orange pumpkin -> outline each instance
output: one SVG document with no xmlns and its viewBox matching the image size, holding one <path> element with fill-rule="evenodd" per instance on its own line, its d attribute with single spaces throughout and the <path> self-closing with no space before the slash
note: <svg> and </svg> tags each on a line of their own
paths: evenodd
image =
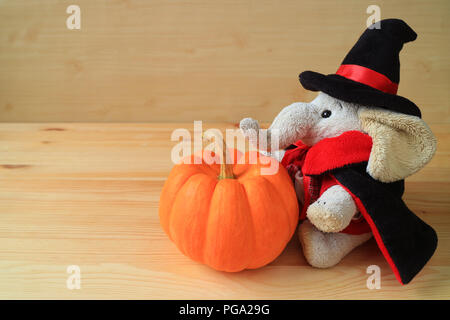
<svg viewBox="0 0 450 320">
<path fill-rule="evenodd" d="M 283 250 L 295 231 L 298 221 L 298 203 L 292 182 L 286 170 L 280 164 L 277 173 L 270 175 L 261 175 L 261 168 L 270 166 L 269 161 L 277 161 L 253 151 L 245 154 L 238 160 L 238 152 L 230 149 L 237 163 L 233 164 L 206 164 L 204 155 L 214 158 L 215 154 L 205 150 L 200 164 L 194 164 L 195 155 L 191 156 L 191 164 L 182 163 L 174 166 L 163 188 L 160 199 L 159 215 L 162 227 L 181 252 L 194 260 L 205 264 L 217 270 L 232 272 L 262 267 L 275 259 Z M 258 159 L 257 164 L 249 164 L 252 155 Z M 226 147 L 221 159 L 226 159 Z"/>
</svg>

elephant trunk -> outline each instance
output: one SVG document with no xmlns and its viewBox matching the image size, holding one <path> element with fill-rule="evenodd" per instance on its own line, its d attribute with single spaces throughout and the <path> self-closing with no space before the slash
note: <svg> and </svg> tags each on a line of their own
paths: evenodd
<svg viewBox="0 0 450 320">
<path fill-rule="evenodd" d="M 310 121 L 311 116 L 310 111 L 311 109 L 308 103 L 294 103 L 284 108 L 273 121 L 267 132 L 267 145 L 268 151 L 273 151 L 287 148 L 290 145 L 299 140 L 303 140 L 308 137 L 308 135 L 312 121 Z M 264 141 L 264 137 L 260 137 L 260 141 Z"/>
</svg>

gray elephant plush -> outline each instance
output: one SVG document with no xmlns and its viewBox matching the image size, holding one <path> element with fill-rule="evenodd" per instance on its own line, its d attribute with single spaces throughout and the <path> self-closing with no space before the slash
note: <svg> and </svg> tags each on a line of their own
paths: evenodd
<svg viewBox="0 0 450 320">
<path fill-rule="evenodd" d="M 368 28 L 347 55 L 336 74 L 324 75 L 309 70 L 300 74 L 300 82 L 308 90 L 319 91 L 318 96 L 309 103 L 294 103 L 284 108 L 274 120 L 268 131 L 268 137 L 275 129 L 278 134 L 279 150 L 266 150 L 284 165 L 292 177 L 301 208 L 298 234 L 305 257 L 312 266 L 326 268 L 333 266 L 351 251 L 373 236 L 399 282 L 405 285 L 420 271 L 433 254 L 437 245 L 437 236 L 433 229 L 409 210 L 401 198 L 404 190 L 404 178 L 416 172 L 430 161 L 436 150 L 436 140 L 430 129 L 422 119 L 420 110 L 413 102 L 396 94 L 399 81 L 399 53 L 404 43 L 415 40 L 417 35 L 403 20 L 389 19 L 380 21 L 380 29 Z M 255 119 L 244 118 L 239 125 L 244 134 L 249 136 L 260 127 Z"/>
</svg>

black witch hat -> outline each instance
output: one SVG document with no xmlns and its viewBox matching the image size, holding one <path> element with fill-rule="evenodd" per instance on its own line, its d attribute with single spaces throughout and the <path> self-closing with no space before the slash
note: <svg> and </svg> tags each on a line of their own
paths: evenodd
<svg viewBox="0 0 450 320">
<path fill-rule="evenodd" d="M 333 97 L 349 102 L 370 106 L 383 108 L 397 112 L 421 117 L 420 109 L 411 101 L 396 94 L 399 82 L 400 70 L 399 53 L 405 43 L 416 40 L 417 35 L 402 19 L 386 19 L 381 21 L 379 30 L 373 25 L 365 31 L 344 59 L 338 71 L 334 74 L 325 75 L 311 71 L 302 72 L 299 77 L 301 84 L 306 90 L 321 91 Z"/>
</svg>

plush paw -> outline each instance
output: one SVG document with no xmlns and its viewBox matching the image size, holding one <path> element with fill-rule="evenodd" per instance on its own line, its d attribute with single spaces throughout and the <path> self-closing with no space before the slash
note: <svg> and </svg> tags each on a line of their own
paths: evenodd
<svg viewBox="0 0 450 320">
<path fill-rule="evenodd" d="M 327 268 L 336 265 L 344 257 L 355 248 L 371 238 L 372 234 L 368 233 L 359 235 L 353 235 L 341 233 L 324 233 L 320 231 L 307 220 L 305 220 L 299 227 L 298 235 L 303 251 L 305 257 L 309 264 L 318 268 Z"/>
<path fill-rule="evenodd" d="M 326 232 L 339 232 L 346 228 L 350 223 L 357 210 L 356 206 L 351 196 L 340 186 L 336 185 L 326 190 L 319 199 L 309 206 L 307 210 L 307 217 L 314 226 L 321 231 Z"/>
</svg>

